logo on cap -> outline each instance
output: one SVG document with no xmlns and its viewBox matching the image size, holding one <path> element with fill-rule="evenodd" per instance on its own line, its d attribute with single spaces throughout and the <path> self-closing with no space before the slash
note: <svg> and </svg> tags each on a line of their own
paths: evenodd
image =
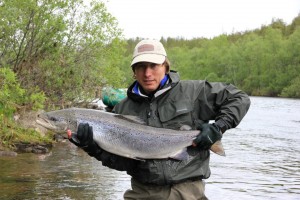
<svg viewBox="0 0 300 200">
<path fill-rule="evenodd" d="M 148 44 L 144 44 L 138 47 L 138 53 L 141 53 L 147 51 L 154 51 L 154 45 Z"/>
</svg>

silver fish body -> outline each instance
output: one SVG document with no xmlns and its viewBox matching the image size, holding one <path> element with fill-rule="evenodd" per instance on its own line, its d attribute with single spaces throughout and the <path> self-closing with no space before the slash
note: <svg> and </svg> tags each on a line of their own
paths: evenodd
<svg viewBox="0 0 300 200">
<path fill-rule="evenodd" d="M 187 155 L 186 148 L 187 147 L 192 145 L 193 141 L 200 132 L 197 130 L 183 131 L 147 126 L 136 117 L 116 114 L 106 112 L 92 109 L 70 108 L 40 114 L 37 120 L 39 124 L 49 129 L 59 133 L 65 133 L 68 129 L 75 133 L 77 130 L 77 125 L 80 123 L 89 123 L 89 125 L 93 127 L 93 140 L 103 149 L 114 154 L 135 159 L 162 159 L 166 158 L 185 159 Z M 222 147 L 221 151 L 218 144 L 218 151 L 225 153 Z"/>
</svg>

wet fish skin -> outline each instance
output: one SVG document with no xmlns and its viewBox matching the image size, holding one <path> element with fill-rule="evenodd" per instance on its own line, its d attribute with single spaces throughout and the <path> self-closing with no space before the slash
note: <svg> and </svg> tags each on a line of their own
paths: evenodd
<svg viewBox="0 0 300 200">
<path fill-rule="evenodd" d="M 109 152 L 125 157 L 136 159 L 157 159 L 172 158 L 181 160 L 187 157 L 186 147 L 191 146 L 193 141 L 199 133 L 199 130 L 183 131 L 146 126 L 143 122 L 136 117 L 116 114 L 92 109 L 74 108 L 69 108 L 40 114 L 37 120 L 38 123 L 43 126 L 58 133 L 65 134 L 67 130 L 71 130 L 73 133 L 77 132 L 77 127 L 79 123 L 89 123 L 93 128 L 93 139 L 101 148 Z M 224 154 L 224 150 L 220 142 L 217 146 L 213 145 L 218 153 L 219 155 Z"/>
</svg>

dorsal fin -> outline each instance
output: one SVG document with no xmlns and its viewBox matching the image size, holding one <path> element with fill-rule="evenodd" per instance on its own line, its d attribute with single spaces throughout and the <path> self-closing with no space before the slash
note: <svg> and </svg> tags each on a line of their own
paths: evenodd
<svg viewBox="0 0 300 200">
<path fill-rule="evenodd" d="M 146 125 L 146 122 L 144 120 L 137 116 L 128 115 L 124 115 L 116 114 L 115 117 L 125 120 L 127 120 L 127 121 L 139 124 Z"/>
</svg>

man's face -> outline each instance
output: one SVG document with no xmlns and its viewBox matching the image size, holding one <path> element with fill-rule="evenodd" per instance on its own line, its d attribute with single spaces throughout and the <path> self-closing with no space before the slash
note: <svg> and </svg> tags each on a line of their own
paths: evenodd
<svg viewBox="0 0 300 200">
<path fill-rule="evenodd" d="M 147 94 L 152 92 L 156 90 L 159 86 L 161 81 L 164 77 L 166 72 L 166 67 L 162 64 L 158 64 L 146 62 L 140 62 L 136 64 L 134 68 L 134 72 L 136 79 L 141 86 Z"/>
</svg>

